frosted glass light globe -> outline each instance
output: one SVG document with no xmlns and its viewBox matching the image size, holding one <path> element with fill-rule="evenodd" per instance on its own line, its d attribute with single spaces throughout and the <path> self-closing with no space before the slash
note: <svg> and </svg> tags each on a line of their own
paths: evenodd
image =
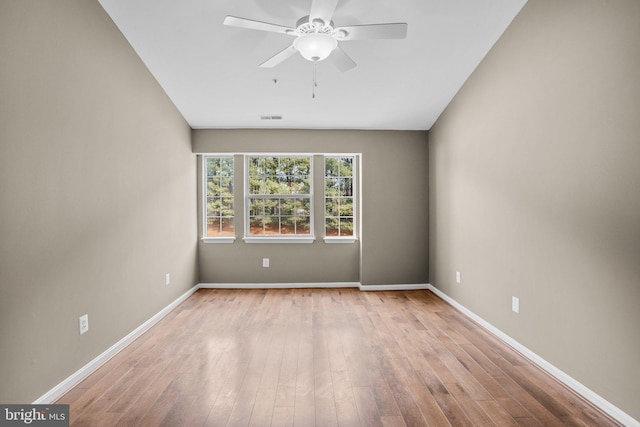
<svg viewBox="0 0 640 427">
<path fill-rule="evenodd" d="M 330 34 L 314 33 L 300 35 L 294 41 L 293 45 L 305 59 L 316 62 L 326 59 L 337 46 L 337 41 Z"/>
</svg>

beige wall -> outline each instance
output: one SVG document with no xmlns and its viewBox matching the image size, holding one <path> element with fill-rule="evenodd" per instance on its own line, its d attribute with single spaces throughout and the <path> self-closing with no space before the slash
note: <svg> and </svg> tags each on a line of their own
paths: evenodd
<svg viewBox="0 0 640 427">
<path fill-rule="evenodd" d="M 196 158 L 191 152 L 189 127 L 97 2 L 82 0 L 3 0 L 0 4 L 0 282 L 0 403 L 26 403 L 34 401 L 152 316 L 197 283 Z M 78 316 L 89 313 L 89 333 L 79 336 Z M 165 287 L 165 273 L 171 273 L 172 284 Z"/>
<path fill-rule="evenodd" d="M 243 283 L 342 282 L 360 282 L 364 285 L 426 283 L 428 275 L 428 222 L 426 217 L 428 209 L 428 153 L 427 132 L 377 131 L 263 130 L 193 130 L 193 152 L 200 153 L 260 152 L 333 153 L 361 153 L 362 190 L 361 195 L 362 219 L 360 241 L 355 244 L 327 244 L 322 241 L 322 207 L 316 202 L 316 242 L 312 244 L 248 244 L 243 242 L 241 230 L 237 230 L 238 238 L 234 244 L 199 244 L 200 278 L 202 282 L 213 283 L 239 282 Z M 270 269 L 262 268 L 261 263 L 264 257 L 270 258 Z M 238 206 L 237 214 L 241 223 L 242 208 Z M 322 174 L 322 162 L 315 172 Z M 236 189 L 242 189 L 241 181 L 236 183 Z"/>
<path fill-rule="evenodd" d="M 640 420 L 640 332 L 640 119 L 640 3 L 636 0 L 530 0 L 430 131 L 430 280 L 432 284 L 635 418 Z M 520 297 L 520 315 L 511 312 L 511 296 Z M 455 271 L 462 272 L 462 284 L 455 284 Z"/>
</svg>

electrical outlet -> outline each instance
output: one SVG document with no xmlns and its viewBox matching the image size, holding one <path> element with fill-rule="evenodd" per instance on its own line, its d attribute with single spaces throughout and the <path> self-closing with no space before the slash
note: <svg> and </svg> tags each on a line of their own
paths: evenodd
<svg viewBox="0 0 640 427">
<path fill-rule="evenodd" d="M 512 311 L 516 313 L 519 313 L 519 298 L 518 298 L 514 296 L 512 298 Z"/>
<path fill-rule="evenodd" d="M 269 266 L 269 258 L 263 258 L 262 262 L 262 266 L 265 268 L 268 268 Z"/>
<path fill-rule="evenodd" d="M 456 283 L 460 284 L 461 282 L 461 274 L 458 270 L 456 273 Z"/>
<path fill-rule="evenodd" d="M 79 331 L 81 335 L 87 332 L 88 332 L 89 328 L 88 314 L 86 314 L 79 317 Z"/>
<path fill-rule="evenodd" d="M 167 273 L 165 276 L 165 285 L 169 285 L 170 283 L 170 273 Z"/>
</svg>

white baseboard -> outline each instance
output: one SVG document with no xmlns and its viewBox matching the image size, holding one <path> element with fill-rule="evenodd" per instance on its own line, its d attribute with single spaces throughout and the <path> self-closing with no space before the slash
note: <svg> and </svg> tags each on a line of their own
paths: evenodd
<svg viewBox="0 0 640 427">
<path fill-rule="evenodd" d="M 411 290 L 423 290 L 430 289 L 430 285 L 426 284 L 404 284 L 382 285 L 363 285 L 358 282 L 320 282 L 318 283 L 204 283 L 198 284 L 199 288 L 210 289 L 259 289 L 304 288 L 357 288 L 362 291 L 388 291 Z"/>
<path fill-rule="evenodd" d="M 632 417 L 585 386 L 529 349 L 459 303 L 432 285 L 429 285 L 428 289 L 484 328 L 506 344 L 513 348 L 542 369 L 573 390 L 577 393 L 625 426 L 632 427 L 640 427 L 640 422 Z"/>
<path fill-rule="evenodd" d="M 177 306 L 198 290 L 198 286 L 196 285 L 171 303 L 155 315 L 87 364 L 42 396 L 33 402 L 33 404 L 50 404 L 60 397 L 114 356 L 159 321 Z"/>
<path fill-rule="evenodd" d="M 360 285 L 359 288 L 362 291 L 390 291 L 413 290 L 423 290 L 430 289 L 430 284 L 393 284 L 391 285 Z"/>
<path fill-rule="evenodd" d="M 198 284 L 198 287 L 204 289 L 281 289 L 304 288 L 357 288 L 361 285 L 357 282 L 320 282 L 316 283 L 202 283 Z"/>
</svg>

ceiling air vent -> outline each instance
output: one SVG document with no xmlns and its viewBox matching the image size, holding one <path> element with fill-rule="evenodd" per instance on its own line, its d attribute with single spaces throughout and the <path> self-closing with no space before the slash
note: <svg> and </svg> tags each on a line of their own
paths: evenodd
<svg viewBox="0 0 640 427">
<path fill-rule="evenodd" d="M 262 115 L 261 118 L 261 120 L 282 120 L 282 116 L 280 115 Z"/>
</svg>

